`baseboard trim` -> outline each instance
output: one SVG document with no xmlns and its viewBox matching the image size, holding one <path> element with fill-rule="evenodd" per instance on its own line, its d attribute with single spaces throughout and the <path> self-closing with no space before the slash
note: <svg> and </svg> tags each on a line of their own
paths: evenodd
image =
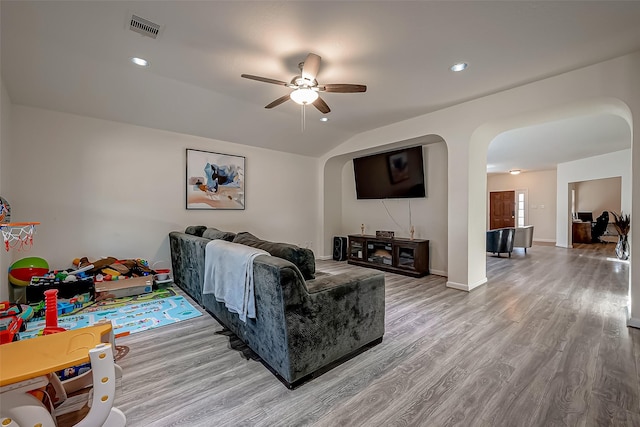
<svg viewBox="0 0 640 427">
<path fill-rule="evenodd" d="M 487 283 L 487 279 L 486 277 L 476 282 L 468 285 L 450 281 L 447 281 L 446 286 L 450 288 L 451 288 L 468 292 L 482 285 Z"/>
<path fill-rule="evenodd" d="M 640 319 L 631 317 L 631 318 L 628 319 L 627 324 L 628 327 L 639 328 L 640 328 Z"/>
<path fill-rule="evenodd" d="M 430 274 L 446 277 L 448 277 L 448 273 L 445 271 L 430 269 Z"/>
<path fill-rule="evenodd" d="M 317 256 L 316 258 L 320 260 L 331 260 L 334 258 L 330 255 L 325 255 L 323 256 Z"/>
<path fill-rule="evenodd" d="M 556 240 L 554 239 L 533 239 L 533 242 L 550 243 L 556 243 Z"/>
</svg>

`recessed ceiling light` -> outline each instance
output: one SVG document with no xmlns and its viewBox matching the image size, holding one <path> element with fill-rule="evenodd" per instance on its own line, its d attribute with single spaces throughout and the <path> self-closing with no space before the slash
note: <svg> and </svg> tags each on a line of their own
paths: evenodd
<svg viewBox="0 0 640 427">
<path fill-rule="evenodd" d="M 459 62 L 461 63 L 457 63 L 451 66 L 450 69 L 455 72 L 459 72 L 465 70 L 468 66 L 468 64 L 463 62 Z"/>
<path fill-rule="evenodd" d="M 143 67 L 147 67 L 149 66 L 149 62 L 146 60 L 142 58 L 136 57 L 132 57 L 130 61 L 137 65 Z"/>
<path fill-rule="evenodd" d="M 325 117 L 321 117 L 320 120 L 321 122 L 325 122 L 329 121 L 329 118 Z"/>
<path fill-rule="evenodd" d="M 509 173 L 513 175 L 517 175 L 521 173 L 521 170 L 517 169 L 512 169 L 514 170 L 510 170 Z"/>
</svg>

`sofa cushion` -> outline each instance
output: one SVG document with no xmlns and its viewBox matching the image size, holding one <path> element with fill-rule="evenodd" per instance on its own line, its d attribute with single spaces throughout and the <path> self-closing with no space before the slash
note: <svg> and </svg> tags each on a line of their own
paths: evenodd
<svg viewBox="0 0 640 427">
<path fill-rule="evenodd" d="M 223 240 L 231 242 L 235 239 L 236 234 L 232 232 L 222 231 L 212 227 L 209 227 L 203 232 L 202 237 L 207 238 L 213 240 L 217 239 L 218 240 Z"/>
<path fill-rule="evenodd" d="M 195 226 L 187 226 L 185 230 L 185 234 L 196 235 L 194 236 L 202 237 L 203 233 L 207 228 L 206 226 L 197 225 Z"/>
<path fill-rule="evenodd" d="M 268 252 L 273 256 L 284 259 L 296 265 L 302 274 L 305 280 L 315 279 L 315 258 L 313 253 L 310 249 L 302 248 L 292 244 L 284 243 L 278 243 L 262 240 L 247 232 L 242 232 L 237 234 L 233 240 L 234 243 L 238 243 L 257 248 L 262 249 Z"/>
</svg>

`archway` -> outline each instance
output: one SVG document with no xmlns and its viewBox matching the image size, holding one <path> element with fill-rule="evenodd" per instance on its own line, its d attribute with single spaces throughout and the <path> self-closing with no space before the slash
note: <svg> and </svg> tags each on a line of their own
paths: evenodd
<svg viewBox="0 0 640 427">
<path fill-rule="evenodd" d="M 490 144 L 498 135 L 509 130 L 575 117 L 605 114 L 619 116 L 632 130 L 632 120 L 630 110 L 626 104 L 618 99 L 612 98 L 597 98 L 542 111 L 528 113 L 487 123 L 476 129 L 471 136 L 470 145 L 469 206 L 471 211 L 478 214 L 469 218 L 469 270 L 482 271 L 486 277 L 485 233 L 487 220 L 487 181 L 486 177 L 487 153 Z M 569 234 L 567 228 L 570 216 L 566 202 L 568 187 L 564 182 L 564 178 L 559 178 L 557 186 L 556 241 L 560 241 Z M 622 207 L 631 205 L 631 175 L 622 189 L 628 193 Z"/>
<path fill-rule="evenodd" d="M 398 236 L 408 237 L 410 217 L 415 227 L 416 237 L 430 240 L 431 273 L 442 275 L 447 275 L 447 197 L 448 151 L 446 143 L 440 136 L 431 134 L 347 153 L 329 158 L 324 165 L 323 176 L 324 184 L 321 204 L 323 208 L 323 225 L 319 241 L 323 242 L 323 257 L 329 257 L 333 236 L 360 233 L 360 224 L 365 223 L 367 231 L 373 233 L 377 229 L 394 230 Z M 407 199 L 356 200 L 354 186 L 353 168 L 351 162 L 353 158 L 420 144 L 423 148 L 427 194 L 426 198 Z"/>
</svg>

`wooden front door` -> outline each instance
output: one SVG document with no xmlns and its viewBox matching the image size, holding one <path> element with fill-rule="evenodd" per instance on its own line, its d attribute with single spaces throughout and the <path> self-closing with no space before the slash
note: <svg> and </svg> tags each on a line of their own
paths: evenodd
<svg viewBox="0 0 640 427">
<path fill-rule="evenodd" d="M 494 229 L 506 227 L 515 227 L 515 191 L 502 191 L 500 192 L 490 192 L 490 229 Z"/>
</svg>

